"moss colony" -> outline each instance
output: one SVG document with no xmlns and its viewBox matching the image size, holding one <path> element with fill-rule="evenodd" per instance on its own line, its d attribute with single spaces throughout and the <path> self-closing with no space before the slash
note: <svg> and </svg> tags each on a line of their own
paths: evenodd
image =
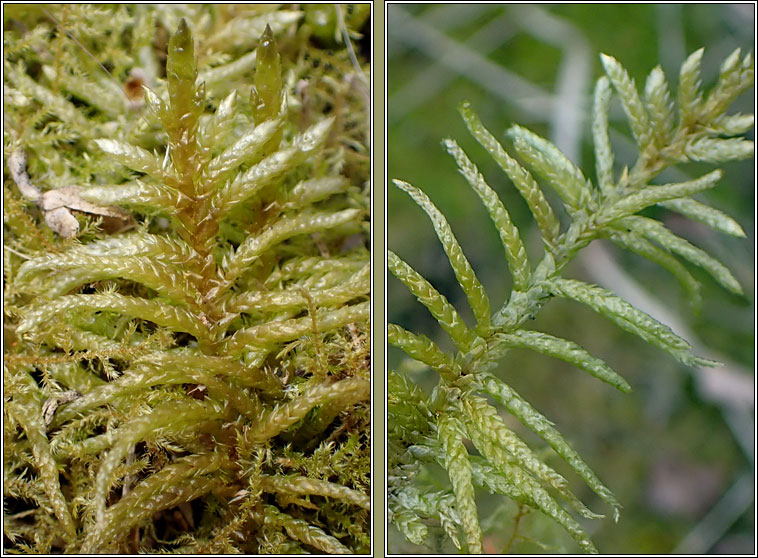
<svg viewBox="0 0 758 558">
<path fill-rule="evenodd" d="M 5 549 L 21 553 L 179 552 L 184 553 L 361 553 L 370 551 L 369 186 L 369 53 L 359 47 L 370 22 L 368 4 L 293 8 L 257 5 L 7 5 L 4 20 L 4 455 Z"/>
</svg>

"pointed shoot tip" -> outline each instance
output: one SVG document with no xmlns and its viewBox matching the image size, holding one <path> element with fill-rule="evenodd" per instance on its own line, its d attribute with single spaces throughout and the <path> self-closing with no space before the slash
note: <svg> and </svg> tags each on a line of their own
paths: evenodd
<svg viewBox="0 0 758 558">
<path fill-rule="evenodd" d="M 269 24 L 266 24 L 266 26 L 261 36 L 261 41 L 264 45 L 268 43 L 274 39 L 274 35 L 272 30 Z"/>
</svg>

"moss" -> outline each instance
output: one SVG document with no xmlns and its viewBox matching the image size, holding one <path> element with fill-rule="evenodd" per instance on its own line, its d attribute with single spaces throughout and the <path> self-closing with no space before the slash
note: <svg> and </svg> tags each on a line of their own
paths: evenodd
<svg viewBox="0 0 758 558">
<path fill-rule="evenodd" d="M 4 150 L 7 168 L 4 190 L 5 353 L 4 358 L 5 538 L 8 551 L 41 553 L 164 552 L 369 552 L 370 543 L 369 236 L 368 64 L 362 52 L 353 58 L 344 37 L 356 40 L 368 14 L 347 5 L 335 41 L 324 48 L 313 25 L 299 10 L 257 5 L 195 5 L 14 6 L 5 12 Z"/>
<path fill-rule="evenodd" d="M 390 374 L 388 389 L 388 518 L 410 543 L 442 549 L 439 538 L 442 531 L 457 549 L 471 553 L 495 551 L 486 526 L 494 521 L 492 516 L 479 517 L 480 511 L 493 508 L 475 496 L 475 488 L 506 497 L 519 507 L 512 513 L 513 529 L 504 551 L 515 549 L 524 513 L 533 510 L 557 523 L 584 553 L 599 552 L 577 516 L 597 520 L 605 517 L 589 509 L 548 457 L 554 453 L 563 460 L 562 470 L 572 471 L 606 504 L 617 522 L 623 505 L 549 418 L 510 385 L 540 371 L 518 365 L 524 361 L 512 355 L 513 349 L 525 349 L 566 362 L 627 394 L 632 384 L 577 343 L 534 328 L 554 326 L 549 320 L 531 321 L 557 298 L 583 305 L 686 366 L 696 368 L 718 364 L 693 354 L 690 344 L 665 325 L 607 289 L 567 277 L 570 261 L 593 241 L 606 239 L 672 272 L 693 307 L 702 304 L 701 284 L 682 263 L 699 267 L 734 296 L 743 296 L 741 283 L 715 257 L 676 234 L 660 222 L 639 213 L 658 206 L 742 240 L 747 236 L 736 220 L 717 209 L 695 200 L 693 196 L 716 186 L 723 174 L 718 169 L 684 182 L 656 184 L 664 169 L 686 162 L 720 163 L 752 158 L 755 144 L 745 136 L 753 127 L 753 115 L 729 115 L 724 112 L 738 96 L 753 85 L 753 55 L 736 50 L 723 62 L 717 84 L 705 93 L 701 86 L 701 48 L 683 63 L 675 105 L 660 66 L 651 71 L 641 95 L 626 70 L 612 56 L 599 56 L 606 75 L 596 82 L 591 125 L 596 163 L 592 173 L 581 170 L 551 142 L 516 124 L 506 130 L 509 150 L 486 128 L 467 101 L 458 106 L 468 131 L 509 179 L 527 205 L 541 236 L 542 252 L 528 254 L 519 229 L 499 195 L 490 186 L 463 149 L 451 138 L 441 142 L 486 210 L 499 235 L 502 252 L 485 262 L 503 261 L 509 269 L 513 287 L 506 301 L 497 310 L 443 213 L 424 191 L 402 180 L 392 180 L 428 216 L 470 310 L 470 316 L 459 313 L 455 302 L 412 267 L 420 258 L 414 253 L 410 264 L 390 251 L 387 266 L 447 335 L 447 345 L 393 323 L 388 326 L 388 342 L 408 355 Z M 608 116 L 612 92 L 619 97 L 639 153 L 632 167 L 617 164 L 609 139 Z M 593 430 L 611 440 L 609 414 L 579 387 L 584 406 L 563 414 L 585 418 Z M 547 391 L 562 407 L 566 392 L 557 376 Z M 555 537 L 546 530 L 528 542 L 550 546 Z M 530 444 L 520 436 L 531 431 Z M 429 377 L 437 383 L 427 392 Z M 448 479 L 437 474 L 442 467 Z"/>
</svg>

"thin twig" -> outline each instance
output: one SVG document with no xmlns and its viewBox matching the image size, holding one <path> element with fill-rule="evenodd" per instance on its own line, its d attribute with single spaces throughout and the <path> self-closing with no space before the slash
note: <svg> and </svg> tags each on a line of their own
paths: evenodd
<svg viewBox="0 0 758 558">
<path fill-rule="evenodd" d="M 526 515 L 523 505 L 519 503 L 518 506 L 518 510 L 514 518 L 514 524 L 512 533 L 501 554 L 507 554 L 510 552 L 511 548 L 517 537 L 519 527 L 521 519 Z"/>
</svg>

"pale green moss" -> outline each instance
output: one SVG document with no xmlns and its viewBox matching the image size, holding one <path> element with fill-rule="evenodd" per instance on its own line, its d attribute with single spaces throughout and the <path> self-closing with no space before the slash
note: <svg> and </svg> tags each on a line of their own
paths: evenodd
<svg viewBox="0 0 758 558">
<path fill-rule="evenodd" d="M 4 358 L 5 533 L 9 551 L 22 553 L 185 552 L 369 552 L 370 544 L 369 212 L 368 99 L 358 85 L 369 81 L 365 56 L 355 60 L 341 38 L 324 48 L 320 30 L 298 10 L 259 5 L 14 5 L 5 11 L 4 151 L 8 169 L 4 186 L 5 353 Z M 362 8 L 342 5 L 344 29 L 355 41 L 367 15 Z"/>
</svg>

